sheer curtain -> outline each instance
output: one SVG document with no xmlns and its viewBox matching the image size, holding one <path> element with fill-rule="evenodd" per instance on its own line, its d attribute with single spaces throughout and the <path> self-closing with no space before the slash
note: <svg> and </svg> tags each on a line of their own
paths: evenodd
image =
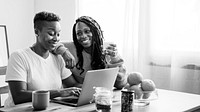
<svg viewBox="0 0 200 112">
<path fill-rule="evenodd" d="M 200 0 L 83 0 L 77 0 L 77 17 L 84 15 L 90 16 L 97 20 L 101 26 L 104 32 L 105 41 L 111 41 L 116 43 L 118 47 L 119 52 L 125 61 L 125 65 L 127 69 L 127 72 L 140 71 L 144 76 L 144 78 L 149 78 L 153 80 L 158 88 L 168 89 L 180 91 L 200 94 L 200 23 Z"/>
<path fill-rule="evenodd" d="M 200 39 L 200 1 L 198 0 L 152 0 L 150 4 L 149 12 L 150 16 L 149 15 L 150 23 L 149 21 L 150 27 L 150 33 L 149 37 L 150 39 L 149 46 L 150 56 L 149 54 L 150 60 L 150 65 L 154 66 L 151 70 L 151 77 L 158 81 L 158 77 L 152 74 L 158 74 L 160 69 L 163 69 L 162 73 L 164 74 L 164 77 L 166 77 L 165 84 L 160 84 L 167 88 L 180 91 L 200 94 L 200 64 L 200 43 L 199 45 Z"/>
</svg>

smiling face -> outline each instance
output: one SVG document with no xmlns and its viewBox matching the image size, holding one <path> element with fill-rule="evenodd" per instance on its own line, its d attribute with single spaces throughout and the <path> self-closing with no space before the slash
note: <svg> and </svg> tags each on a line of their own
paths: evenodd
<svg viewBox="0 0 200 112">
<path fill-rule="evenodd" d="M 61 29 L 60 25 L 58 21 L 48 22 L 46 21 L 42 23 L 44 24 L 44 25 L 41 30 L 37 29 L 38 30 L 37 33 L 38 37 L 37 38 L 37 44 L 39 44 L 43 49 L 44 50 L 49 50 L 49 51 L 53 50 L 56 46 L 57 42 L 58 43 L 60 39 L 60 33 Z"/>
<path fill-rule="evenodd" d="M 93 36 L 91 31 L 89 27 L 84 23 L 82 22 L 78 22 L 76 25 L 75 29 L 76 33 L 76 36 L 79 43 L 80 44 L 85 48 L 87 48 L 91 46 L 92 44 L 92 36 Z"/>
</svg>

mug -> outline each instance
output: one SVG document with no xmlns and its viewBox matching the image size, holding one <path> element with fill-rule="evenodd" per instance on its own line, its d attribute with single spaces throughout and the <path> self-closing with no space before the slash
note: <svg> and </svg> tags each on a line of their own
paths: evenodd
<svg viewBox="0 0 200 112">
<path fill-rule="evenodd" d="M 35 110 L 41 110 L 46 109 L 49 105 L 50 94 L 49 91 L 43 90 L 36 90 L 38 91 L 33 91 L 32 94 L 32 105 Z"/>
</svg>

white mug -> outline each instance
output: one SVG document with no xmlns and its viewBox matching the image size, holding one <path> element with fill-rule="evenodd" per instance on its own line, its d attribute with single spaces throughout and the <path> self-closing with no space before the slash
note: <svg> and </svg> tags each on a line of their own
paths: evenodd
<svg viewBox="0 0 200 112">
<path fill-rule="evenodd" d="M 49 91 L 43 90 L 36 90 L 38 91 L 33 91 L 32 94 L 32 105 L 35 110 L 41 110 L 46 109 L 49 105 L 50 94 Z"/>
</svg>

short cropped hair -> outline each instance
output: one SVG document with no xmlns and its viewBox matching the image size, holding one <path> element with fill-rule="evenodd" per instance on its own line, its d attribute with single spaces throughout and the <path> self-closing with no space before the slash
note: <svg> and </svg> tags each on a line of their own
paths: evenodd
<svg viewBox="0 0 200 112">
<path fill-rule="evenodd" d="M 49 22 L 56 21 L 60 21 L 61 20 L 59 16 L 53 13 L 42 11 L 44 12 L 40 12 L 36 14 L 33 21 L 34 23 L 34 29 L 37 29 L 42 30 L 42 26 L 44 25 L 43 22 L 45 21 Z"/>
</svg>

